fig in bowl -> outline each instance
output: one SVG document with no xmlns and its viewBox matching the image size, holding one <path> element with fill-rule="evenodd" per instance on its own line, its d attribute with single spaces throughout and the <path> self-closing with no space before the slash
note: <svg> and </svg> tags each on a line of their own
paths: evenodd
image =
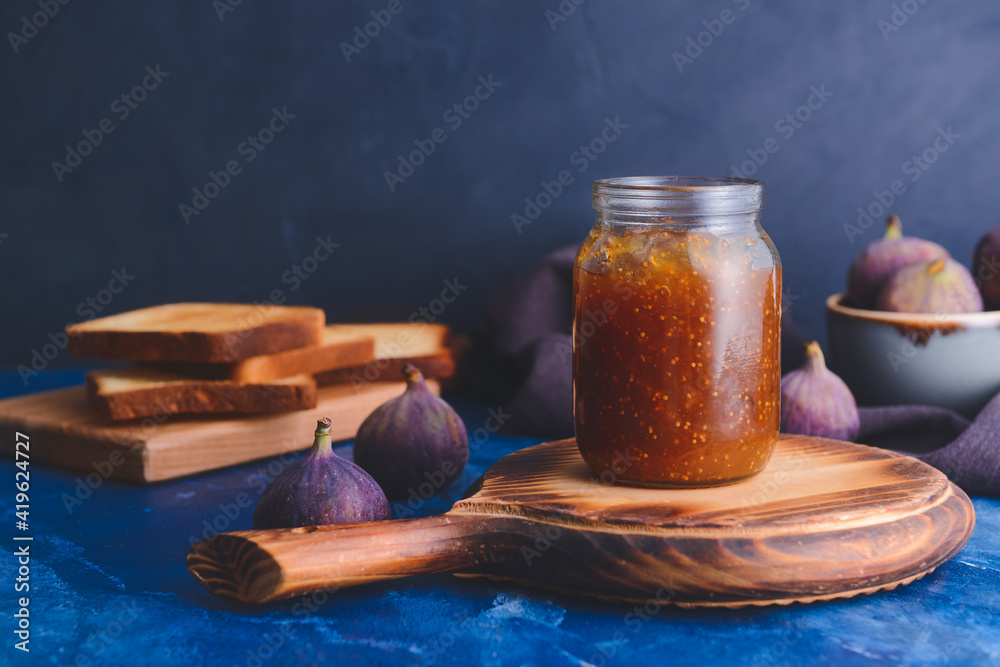
<svg viewBox="0 0 1000 667">
<path fill-rule="evenodd" d="M 985 307 L 989 310 L 1000 310 L 1000 263 L 997 258 L 1000 254 L 1000 225 L 997 225 L 986 232 L 979 240 L 974 250 L 972 264 L 976 279 L 979 284 Z"/>
<path fill-rule="evenodd" d="M 902 225 L 898 216 L 890 215 L 886 224 L 886 231 L 884 237 L 871 243 L 855 257 L 849 268 L 847 297 L 849 305 L 862 308 L 873 308 L 877 298 L 885 285 L 899 269 L 916 262 L 950 258 L 950 254 L 941 246 L 933 242 L 914 237 L 906 237 L 902 235 Z"/>
<path fill-rule="evenodd" d="M 942 258 L 910 264 L 896 271 L 883 287 L 878 297 L 876 305 L 878 310 L 889 312 L 950 314 L 979 312 L 983 310 L 983 301 L 977 284 L 967 269 L 953 259 Z"/>
<path fill-rule="evenodd" d="M 853 307 L 853 303 L 844 293 L 830 296 L 826 303 L 829 367 L 848 385 L 859 405 L 923 404 L 945 407 L 971 418 L 1000 391 L 1000 311 L 943 313 L 884 312 Z"/>
</svg>

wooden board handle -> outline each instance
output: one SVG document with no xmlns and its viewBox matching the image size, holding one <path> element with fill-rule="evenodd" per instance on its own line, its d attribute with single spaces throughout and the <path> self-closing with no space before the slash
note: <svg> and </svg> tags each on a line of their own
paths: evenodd
<svg viewBox="0 0 1000 667">
<path fill-rule="evenodd" d="M 429 518 L 271 530 L 248 531 L 217 534 L 196 543 L 188 554 L 187 567 L 197 581 L 217 595 L 244 603 L 261 603 L 316 591 L 414 575 L 449 572 L 465 568 L 479 559 L 482 545 L 475 533 L 479 521 L 463 516 L 438 516 Z"/>
</svg>

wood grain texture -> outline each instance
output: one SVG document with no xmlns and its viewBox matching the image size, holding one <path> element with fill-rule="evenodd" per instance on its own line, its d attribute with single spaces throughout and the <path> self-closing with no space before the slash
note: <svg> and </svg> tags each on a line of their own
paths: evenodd
<svg viewBox="0 0 1000 667">
<path fill-rule="evenodd" d="M 201 303 L 174 303 L 127 312 L 72 325 L 66 328 L 69 352 L 77 356 L 136 361 L 232 362 L 254 356 L 276 353 L 290 349 L 320 344 L 326 315 L 321 309 L 295 306 L 259 306 L 247 304 Z"/>
<path fill-rule="evenodd" d="M 16 430 L 32 438 L 32 461 L 91 473 L 111 462 L 111 478 L 140 483 L 161 481 L 306 448 L 311 445 L 317 419 L 331 417 L 334 441 L 353 438 L 362 421 L 378 406 L 404 392 L 406 383 L 372 383 L 363 387 L 331 387 L 318 390 L 317 406 L 312 409 L 274 415 L 223 418 L 158 416 L 120 424 L 108 424 L 88 403 L 83 386 L 26 395 L 0 401 L 0 452 L 12 457 Z M 440 390 L 438 384 L 429 380 L 428 385 L 435 393 Z"/>
<path fill-rule="evenodd" d="M 666 490 L 607 485 L 593 478 L 571 440 L 547 443 L 506 456 L 488 471 L 478 491 L 442 516 L 413 520 L 220 534 L 196 544 L 188 556 L 188 569 L 208 590 L 239 602 L 259 603 L 328 588 L 432 572 L 510 579 L 532 585 L 616 600 L 647 601 L 693 606 L 735 606 L 813 601 L 855 595 L 905 584 L 931 571 L 965 546 L 975 523 L 970 499 L 938 471 L 914 459 L 861 445 L 801 436 L 782 436 L 768 469 L 753 478 L 725 488 Z"/>
<path fill-rule="evenodd" d="M 358 331 L 346 332 L 336 324 L 324 328 L 322 342 L 317 345 L 257 356 L 230 363 L 205 363 L 158 361 L 143 364 L 156 369 L 211 380 L 227 380 L 239 383 L 257 383 L 270 381 L 304 373 L 311 374 L 362 366 L 374 360 L 375 339 Z M 392 377 L 390 381 L 397 381 L 399 377 Z"/>
</svg>

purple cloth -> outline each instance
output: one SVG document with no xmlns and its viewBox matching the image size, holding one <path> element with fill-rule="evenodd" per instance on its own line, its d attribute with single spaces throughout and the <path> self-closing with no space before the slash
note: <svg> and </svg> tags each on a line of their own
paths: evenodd
<svg viewBox="0 0 1000 667">
<path fill-rule="evenodd" d="M 968 493 L 1000 496 L 1000 394 L 987 404 L 972 422 L 947 409 L 929 406 L 860 407 L 861 428 L 856 441 L 910 454 L 939 469 Z"/>
<path fill-rule="evenodd" d="M 487 310 L 485 331 L 476 332 L 465 375 L 466 382 L 502 404 L 512 416 L 504 429 L 549 438 L 561 438 L 573 436 L 571 368 L 572 290 L 572 269 L 577 247 L 556 250 L 521 275 L 492 302 Z M 911 454 L 944 472 L 968 493 L 1000 496 L 1000 395 L 990 402 L 972 423 L 947 409 L 925 406 L 860 407 L 861 429 L 856 441 Z M 782 321 L 782 368 L 790 371 L 802 364 L 804 338 L 795 326 L 786 307 Z"/>
</svg>

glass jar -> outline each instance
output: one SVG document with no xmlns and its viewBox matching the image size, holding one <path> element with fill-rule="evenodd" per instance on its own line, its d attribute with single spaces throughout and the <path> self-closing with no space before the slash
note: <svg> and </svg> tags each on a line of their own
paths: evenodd
<svg viewBox="0 0 1000 667">
<path fill-rule="evenodd" d="M 592 190 L 598 220 L 578 253 L 574 269 L 573 384 L 576 439 L 583 458 L 602 481 L 658 487 L 700 487 L 733 483 L 763 470 L 775 446 L 779 432 L 781 267 L 777 250 L 758 222 L 765 189 L 760 181 L 729 178 L 635 177 L 598 180 Z"/>
</svg>

